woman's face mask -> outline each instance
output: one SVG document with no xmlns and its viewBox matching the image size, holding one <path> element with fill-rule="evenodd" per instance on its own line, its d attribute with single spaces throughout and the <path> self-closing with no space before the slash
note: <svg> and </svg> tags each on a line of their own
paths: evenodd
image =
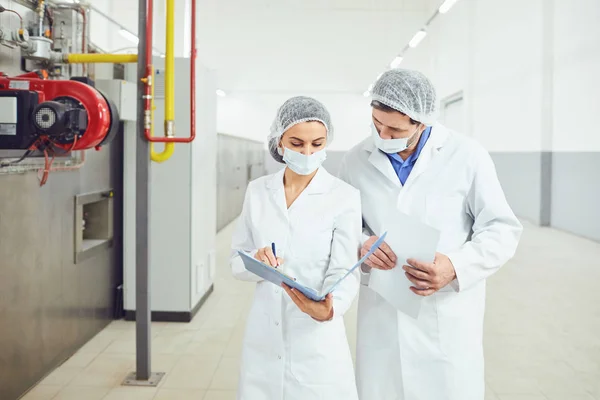
<svg viewBox="0 0 600 400">
<path fill-rule="evenodd" d="M 412 135 L 406 138 L 390 139 L 382 139 L 379 134 L 374 123 L 371 123 L 371 129 L 374 142 L 377 148 L 384 152 L 388 154 L 393 154 L 401 152 L 407 149 L 409 144 L 413 138 L 417 135 L 419 131 L 418 127 Z"/>
<path fill-rule="evenodd" d="M 316 171 L 322 164 L 326 158 L 326 150 L 324 149 L 307 156 L 307 155 L 294 151 L 284 147 L 283 154 L 283 159 L 287 166 L 294 172 L 300 175 L 309 175 Z"/>
</svg>

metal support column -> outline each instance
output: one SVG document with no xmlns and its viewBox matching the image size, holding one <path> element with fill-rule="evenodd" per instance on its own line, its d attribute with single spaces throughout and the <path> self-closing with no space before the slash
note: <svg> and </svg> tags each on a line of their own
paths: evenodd
<svg viewBox="0 0 600 400">
<path fill-rule="evenodd" d="M 138 30 L 139 36 L 137 74 L 136 169 L 136 272 L 136 372 L 130 374 L 122 384 L 137 386 L 157 386 L 165 373 L 151 373 L 151 321 L 150 296 L 149 245 L 149 212 L 150 206 L 149 202 L 150 164 L 150 143 L 145 139 L 144 128 L 144 84 L 141 79 L 146 76 L 146 37 L 147 7 L 146 0 L 139 0 L 138 19 Z"/>
</svg>

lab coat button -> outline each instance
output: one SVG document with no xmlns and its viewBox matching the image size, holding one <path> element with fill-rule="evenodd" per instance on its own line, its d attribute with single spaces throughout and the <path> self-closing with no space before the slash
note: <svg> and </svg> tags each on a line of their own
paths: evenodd
<svg viewBox="0 0 600 400">
<path fill-rule="evenodd" d="M 279 322 L 277 320 L 275 323 L 276 326 L 279 326 Z"/>
<path fill-rule="evenodd" d="M 281 355 L 278 355 L 278 359 L 281 360 L 282 359 Z"/>
</svg>

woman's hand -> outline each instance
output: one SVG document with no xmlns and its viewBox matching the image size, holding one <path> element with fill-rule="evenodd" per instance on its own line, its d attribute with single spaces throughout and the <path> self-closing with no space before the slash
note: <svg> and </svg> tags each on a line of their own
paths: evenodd
<svg viewBox="0 0 600 400">
<path fill-rule="evenodd" d="M 328 321 L 332 319 L 334 314 L 332 293 L 329 293 L 324 300 L 319 302 L 311 300 L 299 291 L 290 287 L 285 284 L 281 284 L 292 300 L 299 308 L 303 312 L 320 322 Z"/>
<path fill-rule="evenodd" d="M 272 267 L 276 268 L 283 263 L 283 259 L 278 257 L 276 258 L 271 248 L 269 247 L 265 247 L 260 249 L 259 249 L 254 257 L 255 259 L 264 263 Z"/>
</svg>

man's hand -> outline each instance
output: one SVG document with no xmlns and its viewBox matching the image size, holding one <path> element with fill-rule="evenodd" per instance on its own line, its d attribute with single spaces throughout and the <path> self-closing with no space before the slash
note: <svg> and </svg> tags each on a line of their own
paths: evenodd
<svg viewBox="0 0 600 400">
<path fill-rule="evenodd" d="M 388 270 L 393 269 L 396 265 L 397 258 L 395 254 L 385 242 L 366 260 L 365 264 L 370 267 L 382 270 Z M 378 240 L 378 236 L 371 236 L 363 245 L 361 249 L 361 258 L 365 256 L 370 250 L 373 244 Z"/>
<path fill-rule="evenodd" d="M 274 256 L 273 252 L 271 247 L 265 247 L 258 250 L 254 257 L 255 259 L 264 263 L 272 267 L 276 268 L 283 263 L 283 259 Z"/>
<path fill-rule="evenodd" d="M 284 284 L 281 285 L 300 310 L 320 322 L 328 321 L 333 318 L 333 300 L 332 295 L 330 292 L 323 301 L 317 302 L 308 298 L 299 291 Z"/>
<path fill-rule="evenodd" d="M 415 286 L 409 288 L 416 294 L 422 296 L 429 296 L 447 285 L 456 278 L 456 273 L 453 264 L 447 256 L 437 252 L 433 263 L 425 263 L 412 259 L 407 260 L 408 266 L 403 266 L 406 276 Z"/>
</svg>

